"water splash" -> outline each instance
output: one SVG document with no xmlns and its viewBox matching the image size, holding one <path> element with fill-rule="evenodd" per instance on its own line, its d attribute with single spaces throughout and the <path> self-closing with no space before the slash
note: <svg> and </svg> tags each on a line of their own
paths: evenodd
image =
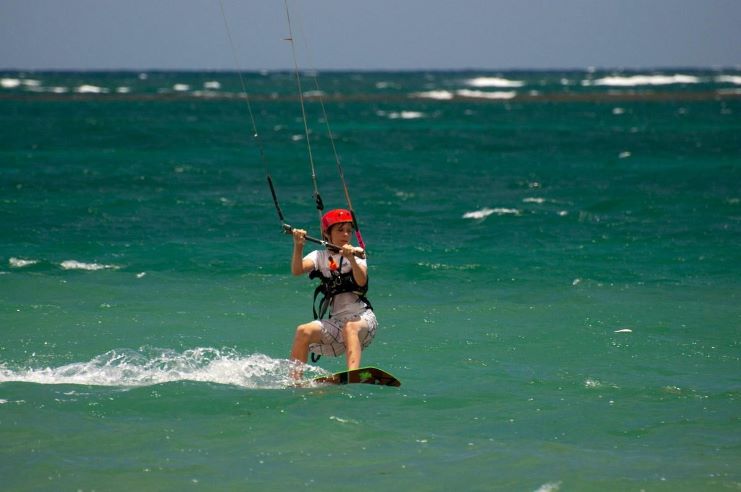
<svg viewBox="0 0 741 492">
<path fill-rule="evenodd" d="M 192 381 L 224 384 L 256 389 L 274 389 L 295 386 L 295 381 L 290 377 L 296 363 L 285 359 L 274 359 L 262 353 L 243 355 L 233 349 L 195 348 L 180 352 L 169 349 L 143 347 L 137 350 L 125 349 L 111 350 L 86 362 L 77 362 L 57 367 L 13 369 L 4 364 L 0 365 L 0 382 L 27 382 L 43 384 L 72 384 L 121 387 L 138 387 L 178 381 Z M 311 366 L 303 366 L 304 378 L 327 374 L 324 370 Z"/>
</svg>

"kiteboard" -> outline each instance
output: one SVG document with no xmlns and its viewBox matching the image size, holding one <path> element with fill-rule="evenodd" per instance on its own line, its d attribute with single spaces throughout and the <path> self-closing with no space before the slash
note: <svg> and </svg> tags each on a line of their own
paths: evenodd
<svg viewBox="0 0 741 492">
<path fill-rule="evenodd" d="M 398 387 L 402 384 L 398 379 L 386 371 L 373 367 L 365 367 L 357 369 L 344 371 L 327 376 L 317 377 L 313 381 L 320 384 L 333 384 L 337 385 L 352 384 L 358 383 Z"/>
</svg>

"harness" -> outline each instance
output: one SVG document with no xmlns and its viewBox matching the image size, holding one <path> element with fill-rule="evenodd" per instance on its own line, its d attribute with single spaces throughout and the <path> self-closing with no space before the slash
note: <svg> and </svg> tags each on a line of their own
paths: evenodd
<svg viewBox="0 0 741 492">
<path fill-rule="evenodd" d="M 368 283 L 366 279 L 366 285 L 360 286 L 355 280 L 351 271 L 345 273 L 341 273 L 344 257 L 341 256 L 338 270 L 332 270 L 329 278 L 322 274 L 320 270 L 314 270 L 310 273 L 309 278 L 314 279 L 319 278 L 321 283 L 315 288 L 312 308 L 315 319 L 323 319 L 329 308 L 333 299 L 337 294 L 349 292 L 356 294 L 361 301 L 366 304 L 369 309 L 373 309 L 371 303 L 365 296 L 368 290 Z M 317 299 L 321 296 L 319 303 L 317 307 Z M 329 318 L 333 317 L 330 311 Z"/>
</svg>

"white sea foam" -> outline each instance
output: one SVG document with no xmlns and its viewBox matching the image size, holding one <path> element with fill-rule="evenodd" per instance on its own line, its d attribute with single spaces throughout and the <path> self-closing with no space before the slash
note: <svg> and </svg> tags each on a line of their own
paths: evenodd
<svg viewBox="0 0 741 492">
<path fill-rule="evenodd" d="M 450 100 L 454 98 L 454 94 L 452 92 L 443 90 L 433 90 L 431 91 L 418 92 L 410 94 L 412 97 L 429 99 L 440 100 Z"/>
<path fill-rule="evenodd" d="M 544 198 L 534 197 L 528 197 L 521 200 L 525 203 L 534 203 L 541 204 L 545 203 L 546 200 Z"/>
<path fill-rule="evenodd" d="M 21 80 L 16 78 L 0 78 L 0 87 L 1 87 L 5 89 L 11 89 L 18 88 L 21 84 Z"/>
<path fill-rule="evenodd" d="M 173 85 L 173 90 L 177 92 L 185 92 L 190 90 L 190 85 L 181 83 L 179 83 Z"/>
<path fill-rule="evenodd" d="M 116 88 L 116 93 L 123 94 L 129 93 L 131 92 L 131 88 L 126 86 L 121 86 Z"/>
<path fill-rule="evenodd" d="M 450 270 L 467 271 L 480 269 L 481 265 L 479 264 L 473 264 L 451 265 L 443 263 L 417 262 L 417 265 L 423 267 L 428 268 L 434 270 Z"/>
<path fill-rule="evenodd" d="M 33 265 L 38 263 L 38 260 L 32 260 L 22 259 L 11 257 L 9 260 L 9 266 L 13 268 L 21 268 Z"/>
<path fill-rule="evenodd" d="M 401 87 L 400 85 L 394 82 L 384 81 L 380 81 L 375 84 L 376 89 L 382 89 L 380 90 L 387 89 L 397 89 Z"/>
<path fill-rule="evenodd" d="M 83 84 L 75 88 L 75 92 L 83 94 L 95 94 L 108 93 L 109 89 L 97 86 L 87 84 Z"/>
<path fill-rule="evenodd" d="M 479 210 L 467 212 L 463 214 L 462 218 L 469 219 L 484 219 L 489 216 L 493 214 L 502 215 L 520 215 L 521 213 L 518 209 L 500 208 L 484 208 Z"/>
<path fill-rule="evenodd" d="M 138 387 L 180 381 L 192 381 L 234 385 L 251 388 L 284 388 L 292 383 L 290 375 L 296 363 L 285 359 L 274 359 L 262 354 L 241 355 L 232 349 L 194 348 L 181 353 L 173 350 L 144 347 L 138 350 L 124 349 L 111 350 L 86 362 L 77 362 L 57 367 L 11 369 L 6 366 L 0 366 L 0 382 L 26 382 L 42 384 L 72 384 L 121 387 Z M 306 376 L 327 374 L 322 369 L 306 365 L 303 369 Z"/>
<path fill-rule="evenodd" d="M 463 89 L 456 91 L 456 95 L 463 97 L 485 99 L 512 99 L 517 95 L 516 91 L 494 91 L 494 92 L 475 90 L 466 89 Z"/>
<path fill-rule="evenodd" d="M 499 77 L 475 77 L 467 81 L 467 84 L 473 87 L 484 88 L 490 87 L 501 88 L 514 88 L 521 87 L 525 85 L 524 81 L 515 80 L 511 80 Z"/>
<path fill-rule="evenodd" d="M 425 113 L 416 111 L 403 111 L 399 112 L 392 112 L 387 116 L 391 119 L 403 119 L 407 120 L 412 119 L 417 119 L 425 117 Z"/>
<path fill-rule="evenodd" d="M 323 91 L 319 90 L 309 90 L 311 91 L 307 91 L 303 92 L 303 96 L 308 98 L 309 97 L 323 97 L 326 95 Z"/>
<path fill-rule="evenodd" d="M 537 489 L 536 488 L 535 492 L 556 492 L 560 490 L 561 482 L 550 482 L 542 485 Z"/>
<path fill-rule="evenodd" d="M 417 119 L 427 116 L 422 112 L 402 110 L 403 111 L 393 112 L 378 111 L 376 115 L 386 117 L 389 119 L 402 119 L 406 120 Z"/>
<path fill-rule="evenodd" d="M 483 219 L 494 213 L 493 209 L 485 208 L 480 210 L 467 212 L 463 214 L 462 218 L 469 219 Z"/>
<path fill-rule="evenodd" d="M 121 267 L 113 265 L 80 262 L 75 260 L 67 260 L 60 263 L 61 267 L 66 270 L 81 270 L 94 271 L 108 269 L 117 269 Z"/>
<path fill-rule="evenodd" d="M 739 85 L 741 85 L 741 76 L 735 75 L 720 75 L 715 78 L 716 83 L 729 83 Z"/>
<path fill-rule="evenodd" d="M 192 95 L 196 97 L 209 98 L 222 97 L 224 96 L 231 97 L 226 94 L 211 90 L 196 90 L 191 93 Z"/>
<path fill-rule="evenodd" d="M 699 77 L 687 75 L 678 74 L 674 75 L 643 75 L 621 76 L 610 76 L 593 80 L 584 80 L 581 82 L 582 86 L 601 86 L 624 87 L 630 87 L 650 85 L 650 86 L 680 84 L 693 84 L 701 82 Z"/>
<path fill-rule="evenodd" d="M 205 89 L 213 90 L 217 90 L 221 89 L 221 83 L 217 81 L 205 81 L 203 85 Z"/>
</svg>

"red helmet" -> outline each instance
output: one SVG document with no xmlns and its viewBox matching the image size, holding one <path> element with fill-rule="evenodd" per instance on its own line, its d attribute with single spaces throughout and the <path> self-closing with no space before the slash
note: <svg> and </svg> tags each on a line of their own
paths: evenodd
<svg viewBox="0 0 741 492">
<path fill-rule="evenodd" d="M 353 222 L 353 220 L 351 212 L 345 209 L 334 209 L 324 214 L 321 220 L 321 228 L 323 233 L 326 233 L 330 227 L 336 224 L 340 223 Z"/>
</svg>

